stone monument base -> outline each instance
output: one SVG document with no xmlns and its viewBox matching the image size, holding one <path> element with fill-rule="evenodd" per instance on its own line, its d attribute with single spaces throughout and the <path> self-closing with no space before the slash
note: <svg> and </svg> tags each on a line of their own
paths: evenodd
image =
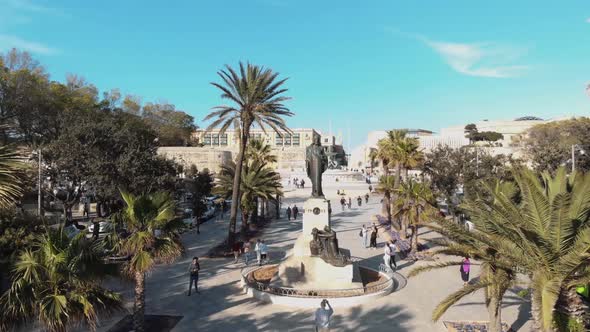
<svg viewBox="0 0 590 332">
<path fill-rule="evenodd" d="M 302 289 L 344 289 L 359 288 L 363 286 L 358 267 L 355 263 L 340 267 L 333 266 L 325 262 L 322 258 L 314 256 L 288 256 L 279 266 L 278 274 L 271 283 L 273 285 Z"/>
</svg>

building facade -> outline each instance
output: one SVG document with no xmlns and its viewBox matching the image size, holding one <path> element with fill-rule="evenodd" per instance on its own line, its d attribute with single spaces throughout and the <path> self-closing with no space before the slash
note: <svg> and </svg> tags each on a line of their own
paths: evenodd
<svg viewBox="0 0 590 332">
<path fill-rule="evenodd" d="M 219 171 L 221 164 L 226 163 L 234 159 L 239 150 L 239 138 L 234 130 L 228 130 L 222 134 L 218 128 L 207 131 L 201 129 L 193 132 L 193 138 L 201 146 L 195 147 L 161 147 L 157 152 L 188 167 L 192 164 L 196 165 L 199 169 L 207 168 L 214 172 Z M 291 129 L 291 133 L 278 134 L 273 129 L 265 131 L 258 128 L 252 128 L 250 132 L 250 138 L 261 140 L 270 146 L 273 154 L 277 155 L 277 163 L 271 166 L 279 170 L 290 171 L 301 171 L 305 169 L 305 156 L 306 147 L 310 145 L 316 137 L 321 139 L 322 135 L 313 128 L 299 128 Z M 326 151 L 330 153 L 333 161 L 340 162 L 346 158 L 344 150 L 332 136 L 325 136 L 329 139 L 324 144 L 324 140 L 320 140 Z"/>
</svg>

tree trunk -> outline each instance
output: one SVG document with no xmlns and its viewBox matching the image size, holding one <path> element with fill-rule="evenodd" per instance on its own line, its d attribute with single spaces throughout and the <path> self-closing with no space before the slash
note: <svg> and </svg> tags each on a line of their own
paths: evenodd
<svg viewBox="0 0 590 332">
<path fill-rule="evenodd" d="M 144 315 L 145 313 L 145 273 L 141 272 L 135 272 L 135 298 L 133 318 L 133 327 L 135 332 L 143 332 L 145 329 L 144 323 L 145 323 Z"/>
<path fill-rule="evenodd" d="M 489 304 L 488 302 L 487 307 L 489 318 L 489 327 L 488 332 L 502 332 L 501 306 L 501 299 L 499 299 L 494 296 L 489 298 Z"/>
<path fill-rule="evenodd" d="M 401 166 L 398 162 L 396 165 L 396 171 L 394 185 L 394 189 L 395 189 L 399 188 L 401 175 Z"/>
<path fill-rule="evenodd" d="M 411 254 L 416 254 L 414 253 L 418 252 L 418 226 L 414 225 L 415 226 L 412 226 L 411 246 Z"/>
<path fill-rule="evenodd" d="M 574 319 L 584 326 L 588 326 L 589 323 L 588 320 L 590 313 L 588 305 L 584 302 L 581 296 L 577 293 L 575 288 L 562 288 L 559 295 L 556 311 L 566 316 Z"/>
<path fill-rule="evenodd" d="M 244 152 L 245 152 L 249 135 L 250 123 L 243 123 L 243 131 L 241 134 L 239 150 L 236 160 L 236 165 L 233 183 L 232 194 L 232 202 L 230 212 L 230 217 L 228 237 L 228 246 L 231 248 L 235 241 L 238 209 L 239 204 L 240 188 L 242 170 L 244 158 Z"/>
<path fill-rule="evenodd" d="M 275 206 L 276 210 L 276 219 L 280 219 L 280 197 L 277 193 L 276 198 L 276 202 Z"/>
<path fill-rule="evenodd" d="M 242 234 L 246 235 L 249 229 L 249 225 L 248 221 L 249 217 L 249 213 L 242 208 L 242 215 L 241 230 Z"/>
<path fill-rule="evenodd" d="M 534 331 L 542 331 L 541 309 L 540 304 L 540 300 L 538 297 L 539 294 L 536 294 L 536 292 L 533 288 L 531 291 L 531 315 L 533 319 L 533 327 L 532 327 Z"/>
<path fill-rule="evenodd" d="M 387 217 L 387 220 L 390 225 L 391 225 L 392 221 L 391 208 L 390 210 L 391 199 L 390 194 L 389 192 L 385 192 L 382 205 L 381 213 Z"/>
<path fill-rule="evenodd" d="M 407 239 L 407 226 L 408 226 L 406 221 L 404 217 L 400 218 L 401 227 L 400 228 L 400 235 L 401 239 Z"/>
<path fill-rule="evenodd" d="M 255 207 L 253 213 L 252 211 L 251 219 L 252 217 L 251 222 L 256 224 L 258 221 L 259 212 L 260 206 L 260 198 L 256 197 L 255 200 Z"/>
</svg>

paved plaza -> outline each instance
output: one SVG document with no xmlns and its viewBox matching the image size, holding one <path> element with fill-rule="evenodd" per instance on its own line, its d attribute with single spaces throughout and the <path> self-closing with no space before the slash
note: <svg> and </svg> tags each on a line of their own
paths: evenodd
<svg viewBox="0 0 590 332">
<path fill-rule="evenodd" d="M 148 276 L 146 288 L 146 314 L 184 316 L 172 331 L 313 331 L 313 311 L 296 309 L 258 302 L 246 296 L 239 287 L 240 273 L 243 263 L 233 264 L 233 258 L 215 259 L 201 258 L 200 293 L 186 296 L 188 285 L 187 267 L 193 256 L 203 256 L 209 248 L 221 241 L 227 232 L 227 215 L 225 220 L 213 219 L 201 226 L 201 235 L 191 232 L 183 235 L 186 255 L 173 264 L 160 266 Z M 439 322 L 432 322 L 430 317 L 433 309 L 439 301 L 462 286 L 459 268 L 452 267 L 422 274 L 409 280 L 404 288 L 369 304 L 345 309 L 336 309 L 332 325 L 332 331 L 445 331 L 443 320 L 488 320 L 482 292 L 471 295 L 448 311 Z M 345 184 L 327 183 L 324 190 L 333 207 L 332 224 L 338 235 L 340 246 L 351 250 L 352 255 L 369 259 L 376 269 L 382 260 L 382 239 L 379 240 L 380 250 L 363 249 L 358 233 L 362 223 L 370 224 L 369 217 L 380 210 L 380 197 L 375 195 L 359 208 L 354 198 L 367 192 L 368 185 L 364 183 Z M 288 222 L 285 218 L 272 222 L 266 229 L 262 237 L 269 244 L 271 260 L 279 260 L 291 246 L 301 229 L 302 218 Z M 502 313 L 503 320 L 516 331 L 529 331 L 531 324 L 529 320 L 530 304 L 516 295 L 516 290 L 510 290 L 504 300 Z M 283 207 L 296 204 L 301 208 L 311 189 L 296 189 L 287 187 Z M 127 301 L 126 307 L 131 311 L 132 305 L 133 287 L 131 283 L 115 283 L 111 286 L 123 293 Z M 353 200 L 352 209 L 342 212 L 335 192 L 344 189 Z M 121 314 L 111 318 L 101 320 L 98 331 L 106 331 L 122 318 Z M 413 267 L 423 263 L 400 261 L 398 265 L 398 272 L 406 276 Z M 435 233 L 422 229 L 421 240 L 437 237 Z M 473 265 L 472 278 L 478 274 L 478 267 Z"/>
</svg>

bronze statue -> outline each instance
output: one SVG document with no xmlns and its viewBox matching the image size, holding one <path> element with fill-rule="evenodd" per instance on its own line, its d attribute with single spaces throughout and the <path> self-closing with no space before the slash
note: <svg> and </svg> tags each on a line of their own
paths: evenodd
<svg viewBox="0 0 590 332">
<path fill-rule="evenodd" d="M 336 232 L 326 225 L 322 231 L 314 227 L 312 231 L 313 239 L 310 243 L 310 249 L 312 256 L 319 256 L 326 262 L 334 266 L 346 266 L 350 260 L 340 252 L 336 235 Z"/>
<path fill-rule="evenodd" d="M 322 175 L 328 167 L 328 160 L 325 152 L 321 144 L 319 136 L 315 136 L 312 144 L 306 148 L 306 169 L 308 177 L 311 179 L 312 185 L 312 197 L 323 198 L 324 196 L 321 183 L 322 181 Z"/>
</svg>

